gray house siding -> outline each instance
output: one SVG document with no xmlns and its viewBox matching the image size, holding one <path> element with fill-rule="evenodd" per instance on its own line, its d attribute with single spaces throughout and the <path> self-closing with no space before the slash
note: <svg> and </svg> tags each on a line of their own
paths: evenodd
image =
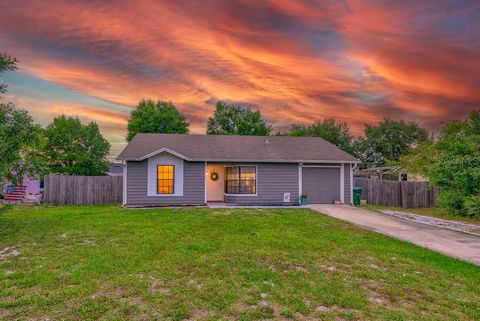
<svg viewBox="0 0 480 321">
<path fill-rule="evenodd" d="M 239 196 L 225 195 L 225 203 L 230 203 L 254 205 L 274 205 L 278 204 L 282 205 L 289 204 L 291 205 L 298 204 L 299 191 L 298 164 L 294 163 L 257 163 L 257 191 L 257 196 L 251 196 L 245 195 Z M 291 193 L 290 198 L 290 203 L 283 203 L 283 194 L 286 192 Z"/>
<path fill-rule="evenodd" d="M 347 204 L 351 204 L 352 200 L 351 199 L 351 183 L 350 174 L 351 165 L 349 164 L 345 164 L 344 167 L 344 203 Z"/>
<path fill-rule="evenodd" d="M 127 161 L 127 183 L 126 206 L 149 206 L 160 205 L 164 206 L 171 205 L 198 205 L 205 204 L 205 171 L 204 162 L 184 162 L 184 175 L 183 196 L 147 196 L 147 184 L 148 160 L 142 161 Z"/>
<path fill-rule="evenodd" d="M 205 163 L 184 161 L 183 196 L 147 196 L 148 159 L 143 161 L 127 161 L 126 192 L 126 206 L 144 206 L 193 205 L 205 205 Z M 247 163 L 257 166 L 257 196 L 241 195 L 225 195 L 225 202 L 242 205 L 298 205 L 299 189 L 298 163 Z M 339 168 L 302 167 L 302 192 L 308 194 L 309 203 L 330 203 L 339 198 L 340 194 L 340 172 Z M 344 164 L 344 200 L 345 204 L 351 204 L 350 164 Z M 286 191 L 290 193 L 290 203 L 283 203 L 283 195 Z M 317 164 L 315 165 L 333 166 L 341 164 Z M 243 163 L 234 163 L 239 166 Z"/>
</svg>

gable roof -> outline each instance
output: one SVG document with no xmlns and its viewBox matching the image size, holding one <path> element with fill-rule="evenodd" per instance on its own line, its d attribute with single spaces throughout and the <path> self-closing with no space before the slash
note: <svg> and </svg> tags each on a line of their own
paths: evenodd
<svg viewBox="0 0 480 321">
<path fill-rule="evenodd" d="M 186 160 L 194 161 L 262 162 L 358 162 L 358 160 L 329 142 L 317 137 L 256 136 L 195 135 L 191 134 L 137 134 L 134 138 L 116 158 L 120 160 L 139 161 L 163 152 L 168 152 Z"/>
</svg>

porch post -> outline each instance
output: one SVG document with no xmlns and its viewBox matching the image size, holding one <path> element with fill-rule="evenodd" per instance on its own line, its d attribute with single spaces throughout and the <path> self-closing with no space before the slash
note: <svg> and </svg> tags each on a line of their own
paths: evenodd
<svg viewBox="0 0 480 321">
<path fill-rule="evenodd" d="M 207 173 L 208 169 L 207 166 L 207 162 L 204 162 L 204 176 L 203 174 L 204 180 L 204 202 L 206 206 L 207 204 Z"/>
</svg>

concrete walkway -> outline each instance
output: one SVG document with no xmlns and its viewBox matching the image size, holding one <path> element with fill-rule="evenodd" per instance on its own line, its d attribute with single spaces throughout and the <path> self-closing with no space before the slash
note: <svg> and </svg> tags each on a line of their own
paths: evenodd
<svg viewBox="0 0 480 321">
<path fill-rule="evenodd" d="M 307 207 L 333 217 L 346 221 L 373 231 L 377 232 L 424 247 L 428 248 L 446 255 L 480 265 L 480 237 L 470 235 L 441 228 L 418 223 L 395 217 L 385 215 L 364 209 L 351 207 L 346 205 L 335 205 L 313 204 Z"/>
</svg>

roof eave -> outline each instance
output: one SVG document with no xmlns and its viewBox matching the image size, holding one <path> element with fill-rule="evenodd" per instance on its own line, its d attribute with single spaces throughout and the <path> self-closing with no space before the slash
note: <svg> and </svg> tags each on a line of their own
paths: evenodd
<svg viewBox="0 0 480 321">
<path fill-rule="evenodd" d="M 287 159 L 227 159 L 203 159 L 205 158 L 197 159 L 196 158 L 192 159 L 187 157 L 183 157 L 177 156 L 183 159 L 188 161 L 207 162 L 247 162 L 256 163 L 260 162 L 269 163 L 333 163 L 358 164 L 362 162 L 358 160 L 309 160 Z M 157 153 L 151 155 L 146 155 L 140 158 L 117 158 L 118 160 L 127 161 L 142 161 L 157 154 Z"/>
<path fill-rule="evenodd" d="M 362 163 L 358 160 L 312 160 L 290 159 L 192 159 L 192 161 L 196 161 L 217 162 L 264 162 L 283 163 L 287 162 L 288 163 Z"/>
<path fill-rule="evenodd" d="M 180 158 L 184 160 L 191 161 L 192 161 L 192 159 L 184 155 L 174 151 L 168 148 L 162 148 L 155 151 L 145 155 L 138 158 L 129 158 L 121 157 L 121 155 L 120 155 L 116 158 L 117 160 L 128 161 L 142 161 L 149 158 L 159 154 L 163 152 L 165 152 Z"/>
</svg>

